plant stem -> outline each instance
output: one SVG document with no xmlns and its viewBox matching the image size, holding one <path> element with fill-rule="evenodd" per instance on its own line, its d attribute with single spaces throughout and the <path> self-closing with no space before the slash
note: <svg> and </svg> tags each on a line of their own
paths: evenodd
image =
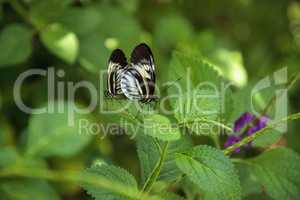
<svg viewBox="0 0 300 200">
<path fill-rule="evenodd" d="M 86 183 L 94 186 L 99 188 L 103 188 L 113 192 L 120 195 L 127 197 L 131 199 L 142 199 L 153 200 L 154 198 L 146 194 L 141 194 L 136 190 L 129 187 L 107 179 L 103 177 L 99 177 L 95 178 L 95 176 L 86 174 L 83 176 L 77 171 L 56 171 L 45 169 L 35 168 L 37 169 L 30 168 L 14 167 L 10 167 L 4 169 L 0 171 L 0 177 L 7 177 L 16 176 L 28 178 L 38 178 L 45 179 L 53 181 L 59 181 L 74 182 L 79 184 L 82 183 Z"/>
<path fill-rule="evenodd" d="M 294 86 L 294 85 L 300 78 L 300 73 L 296 73 L 298 74 L 293 75 L 291 79 L 288 81 L 286 85 L 288 91 L 289 90 Z M 274 95 L 265 108 L 262 113 L 262 116 L 268 113 L 271 108 L 274 104 L 276 100 L 277 96 L 275 95 Z M 283 91 L 282 94 L 280 95 L 281 97 L 284 93 Z"/>
<path fill-rule="evenodd" d="M 221 149 L 221 143 L 220 145 L 219 135 L 215 134 L 211 136 L 211 138 L 213 141 L 215 145 L 215 147 L 218 147 L 216 148 Z"/>
<path fill-rule="evenodd" d="M 32 25 L 33 25 L 33 24 L 27 11 L 21 4 L 18 0 L 12 0 L 8 1 L 14 10 L 28 23 Z"/>
<path fill-rule="evenodd" d="M 153 185 L 157 179 L 159 175 L 166 157 L 169 144 L 169 141 L 167 141 L 166 143 L 165 141 L 164 147 L 163 147 L 160 159 L 157 164 L 150 176 L 149 176 L 142 189 L 142 192 L 149 192 L 151 189 Z"/>
<path fill-rule="evenodd" d="M 225 155 L 228 155 L 233 152 L 238 148 L 252 141 L 258 137 L 265 134 L 266 131 L 272 129 L 280 124 L 291 120 L 295 120 L 300 118 L 300 113 L 296 113 L 296 114 L 289 115 L 289 116 L 280 120 L 279 120 L 272 125 L 266 127 L 258 131 L 251 135 L 246 137 L 239 142 L 236 143 L 229 147 L 224 150 L 223 151 Z"/>
<path fill-rule="evenodd" d="M 207 122 L 213 124 L 222 128 L 230 132 L 233 132 L 232 128 L 229 127 L 224 124 L 220 123 L 220 122 L 208 119 L 203 118 L 201 119 L 195 120 L 183 122 L 179 122 L 178 125 L 180 126 L 184 126 L 188 124 L 190 124 L 202 122 Z"/>
</svg>

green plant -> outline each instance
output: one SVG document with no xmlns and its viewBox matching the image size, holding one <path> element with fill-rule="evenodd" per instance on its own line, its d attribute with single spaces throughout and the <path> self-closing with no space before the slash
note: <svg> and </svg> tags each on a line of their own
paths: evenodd
<svg viewBox="0 0 300 200">
<path fill-rule="evenodd" d="M 176 1 L 162 2 L 130 0 L 127 4 L 122 1 L 93 1 L 53 0 L 47 1 L 31 0 L 25 1 L 5 0 L 0 2 L 3 8 L 0 21 L 3 26 L 0 35 L 0 112 L 0 194 L 3 199 L 27 200 L 32 198 L 48 200 L 89 198 L 113 200 L 124 199 L 161 200 L 182 199 L 192 200 L 207 199 L 298 199 L 300 195 L 300 162 L 299 149 L 296 120 L 300 118 L 298 99 L 298 67 L 299 63 L 297 43 L 292 43 L 297 36 L 295 29 L 290 35 L 285 29 L 286 24 L 299 21 L 299 4 L 280 1 L 271 5 L 263 2 L 256 6 L 250 1 L 233 1 L 225 5 L 219 0 L 199 6 L 198 0 L 182 3 Z M 152 47 L 156 64 L 157 84 L 160 100 L 146 104 L 122 99 L 103 99 L 105 77 L 98 73 L 107 70 L 107 60 L 111 51 L 116 48 L 122 48 L 128 56 L 132 48 L 140 42 L 146 42 Z M 46 108 L 48 112 L 26 114 L 19 110 L 14 92 L 17 79 L 27 70 L 40 70 L 38 75 L 27 78 L 22 84 L 20 95 L 23 103 L 34 108 Z M 240 115 L 258 111 L 253 120 L 236 132 L 233 127 Z M 281 84 L 272 84 L 252 96 L 252 92 L 260 81 L 271 76 Z M 276 119 L 277 107 L 289 106 L 291 113 Z M 94 97 L 94 90 L 97 94 L 97 105 L 88 112 L 75 112 L 87 107 Z M 255 127 L 261 118 L 266 117 L 270 121 L 249 134 L 249 129 Z M 83 80 L 93 86 L 95 90 L 75 85 Z M 276 66 L 282 62 L 289 67 L 281 70 L 261 66 Z M 216 28 L 205 30 L 198 24 L 216 24 Z M 232 16 L 233 11 L 257 12 L 255 16 L 237 12 L 238 17 Z M 286 95 L 288 90 L 292 102 L 276 101 Z M 259 30 L 265 20 L 270 27 L 265 33 Z M 281 13 L 282 7 L 288 11 L 289 20 Z M 226 20 L 231 31 L 221 29 Z M 274 13 L 266 13 L 264 8 L 273 7 Z M 209 11 L 220 13 L 211 19 Z M 250 38 L 252 28 L 259 32 Z M 230 145 L 224 145 L 233 135 L 235 140 L 230 140 Z M 53 86 L 49 76 L 53 71 Z M 52 90 L 55 98 L 48 98 Z M 280 132 L 285 125 L 290 128 Z M 249 16 L 251 22 L 244 23 Z M 274 18 L 279 21 L 273 24 Z"/>
</svg>

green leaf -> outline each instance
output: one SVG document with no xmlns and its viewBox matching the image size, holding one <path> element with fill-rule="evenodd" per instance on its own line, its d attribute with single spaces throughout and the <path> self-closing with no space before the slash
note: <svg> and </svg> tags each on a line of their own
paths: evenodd
<svg viewBox="0 0 300 200">
<path fill-rule="evenodd" d="M 180 123 L 182 123 L 192 121 L 203 118 L 214 120 L 216 119 L 219 113 L 220 105 L 219 98 L 216 94 L 215 91 L 209 90 L 194 90 L 186 94 L 180 95 L 175 104 L 175 109 L 177 108 L 176 113 L 175 111 L 175 116 Z"/>
<path fill-rule="evenodd" d="M 104 3 L 97 7 L 102 16 L 102 20 L 98 28 L 98 34 L 100 33 L 104 36 L 105 40 L 110 39 L 114 39 L 117 45 L 113 48 L 122 48 L 128 56 L 131 52 L 133 47 L 138 44 L 141 40 L 142 29 L 141 29 L 140 25 L 136 19 L 123 10 L 118 7 L 114 7 Z M 112 50 L 111 48 L 108 49 Z"/>
<path fill-rule="evenodd" d="M 186 196 L 186 199 L 195 199 L 199 197 L 199 196 L 203 196 L 203 191 L 198 189 L 200 188 L 199 187 L 188 179 L 187 177 L 183 177 L 181 181 L 180 182 L 180 186 L 181 186 L 183 191 Z"/>
<path fill-rule="evenodd" d="M 237 51 L 230 51 L 226 49 L 222 48 L 218 48 L 212 57 L 212 59 L 220 68 L 224 76 L 229 80 L 236 86 L 238 87 L 242 87 L 246 85 L 247 83 L 247 72 L 244 66 L 243 62 L 243 58 L 241 53 Z"/>
<path fill-rule="evenodd" d="M 8 145 L 12 145 L 14 142 L 14 133 L 11 125 L 7 119 L 3 116 L 0 115 L 0 146 L 3 147 Z"/>
<path fill-rule="evenodd" d="M 252 172 L 256 178 L 259 183 L 263 186 L 267 194 L 271 197 L 276 200 L 286 199 L 287 200 L 298 199 L 300 195 L 300 156 L 292 150 L 283 147 L 270 150 L 251 160 L 251 166 Z"/>
<path fill-rule="evenodd" d="M 43 43 L 48 49 L 50 51 L 57 56 L 66 62 L 70 64 L 74 63 L 77 57 L 77 56 L 79 49 L 79 42 L 76 35 L 72 32 L 69 31 L 59 24 L 52 24 L 48 26 L 46 27 L 48 28 L 43 29 L 41 33 L 41 39 Z"/>
<path fill-rule="evenodd" d="M 198 56 L 204 56 L 212 62 L 217 65 L 221 72 L 223 77 L 227 80 L 230 80 L 233 85 L 238 87 L 242 87 L 246 86 L 247 82 L 247 72 L 243 63 L 243 58 L 242 53 L 236 50 L 234 51 L 228 49 L 228 46 L 226 42 L 223 37 L 217 36 L 213 32 L 209 31 L 201 31 L 197 37 L 192 39 L 190 43 L 188 43 L 188 48 L 193 48 L 198 54 Z"/>
<path fill-rule="evenodd" d="M 63 112 L 49 112 L 32 116 L 30 120 L 29 125 L 27 147 L 26 151 L 27 155 L 40 157 L 57 156 L 66 157 L 74 155 L 80 151 L 89 143 L 92 136 L 86 127 L 91 123 L 91 116 L 89 115 L 78 114 L 74 112 L 75 106 L 73 103 L 67 102 L 49 102 L 48 106 L 56 109 L 59 108 L 63 108 Z M 77 108 L 82 108 L 77 105 L 76 104 Z"/>
<path fill-rule="evenodd" d="M 189 45 L 181 45 L 180 52 L 174 52 L 171 61 L 169 65 L 169 81 L 174 81 L 175 83 L 168 88 L 169 96 L 175 96 L 172 98 L 170 98 L 170 102 L 173 108 L 173 109 L 177 109 L 176 100 L 174 97 L 185 95 L 185 93 L 191 93 L 194 91 L 202 91 L 202 90 L 210 92 L 214 97 L 219 99 L 219 115 L 220 119 L 224 123 L 228 122 L 228 117 L 230 117 L 235 109 L 232 102 L 232 92 L 229 86 L 231 85 L 224 77 L 222 72 L 221 67 L 214 65 L 206 60 L 199 52 L 199 48 L 194 49 Z M 205 96 L 205 99 L 210 98 L 209 96 Z"/>
<path fill-rule="evenodd" d="M 178 80 L 174 83 L 178 86 L 169 86 L 168 94 L 174 98 L 170 98 L 170 103 L 175 114 L 176 119 L 181 123 L 187 123 L 188 127 L 198 134 L 204 134 L 202 128 L 196 123 L 191 123 L 191 121 L 198 121 L 203 118 L 213 120 L 220 116 L 222 101 L 221 91 L 221 86 L 224 81 L 219 75 L 219 73 L 216 67 L 203 60 L 197 58 L 189 54 L 185 55 L 175 51 L 170 64 L 169 77 L 170 80 Z"/>
<path fill-rule="evenodd" d="M 251 166 L 236 162 L 235 165 L 238 171 L 239 177 L 241 183 L 242 191 L 242 196 L 244 197 L 248 196 L 252 194 L 261 194 L 263 190 L 262 189 L 258 183 L 257 185 L 257 181 L 255 177 L 251 171 Z"/>
<path fill-rule="evenodd" d="M 176 163 L 180 170 L 194 183 L 202 190 L 206 192 L 207 195 L 211 196 L 212 194 L 219 199 L 241 199 L 241 188 L 240 184 L 239 179 L 236 173 L 233 165 L 227 157 L 220 151 L 211 147 L 205 146 L 197 146 L 184 153 L 178 153 L 176 156 Z"/>
<path fill-rule="evenodd" d="M 165 49 L 171 48 L 176 46 L 179 42 L 183 42 L 185 41 L 193 35 L 193 28 L 189 22 L 189 21 L 182 17 L 178 15 L 171 15 L 169 16 L 165 16 L 159 19 L 161 20 L 156 23 L 156 24 L 154 32 L 154 37 L 158 45 Z M 173 32 L 170 35 L 170 30 L 177 30 Z"/>
<path fill-rule="evenodd" d="M 156 139 L 152 137 L 146 135 L 140 134 L 137 138 L 137 150 L 141 168 L 141 184 L 143 185 L 146 181 L 146 180 L 153 171 L 155 167 L 158 162 L 161 155 L 161 143 Z M 186 137 L 180 138 L 182 139 L 171 142 L 168 146 L 166 158 L 159 175 L 159 180 L 168 181 L 173 181 L 178 178 L 182 175 L 181 171 L 177 167 L 175 161 L 175 153 L 181 152 L 186 150 L 192 146 L 190 140 Z"/>
<path fill-rule="evenodd" d="M 98 75 L 99 71 L 103 70 L 107 70 L 107 64 L 110 53 L 109 49 L 105 47 L 105 39 L 103 35 L 102 37 L 102 33 L 94 32 L 89 34 L 85 34 L 84 36 L 80 37 L 80 46 L 79 61 L 82 67 L 89 71 Z"/>
<path fill-rule="evenodd" d="M 204 135 L 215 134 L 210 131 L 211 129 L 204 126 L 205 122 L 199 123 L 204 119 L 212 120 L 216 120 L 220 114 L 220 99 L 216 91 L 210 90 L 193 90 L 192 92 L 186 93 L 178 97 L 178 98 L 175 102 L 174 113 L 175 111 L 175 116 L 179 123 L 185 125 L 198 135 L 202 134 Z M 211 125 L 211 123 L 206 123 L 207 125 Z"/>
<path fill-rule="evenodd" d="M 107 179 L 114 183 L 123 185 L 131 188 L 138 193 L 138 189 L 136 181 L 134 177 L 125 170 L 115 166 L 102 163 L 104 164 L 98 164 L 93 166 L 85 171 L 82 175 L 91 175 L 95 177 L 96 181 L 98 176 L 99 177 Z M 101 200 L 103 199 L 107 200 L 126 199 L 125 197 L 115 193 L 112 191 L 105 189 L 98 188 L 92 185 L 86 183 L 82 183 L 82 187 L 91 195 L 97 200 Z M 124 194 L 127 191 L 123 191 Z"/>
<path fill-rule="evenodd" d="M 233 89 L 231 89 L 230 87 L 225 90 L 225 95 L 222 95 L 221 100 L 220 98 L 221 104 L 221 118 L 223 123 L 225 124 L 229 124 L 231 122 L 230 120 L 236 107 L 233 102 L 234 102 L 233 97 Z"/>
<path fill-rule="evenodd" d="M 27 200 L 34 199 L 53 200 L 58 200 L 60 199 L 58 195 L 51 185 L 50 185 L 45 181 L 41 180 L 27 179 L 19 179 L 11 180 L 7 179 L 9 180 L 2 180 L 0 184 L 0 190 L 4 195 L 4 199 L 11 200 Z"/>
<path fill-rule="evenodd" d="M 67 29 L 79 35 L 83 35 L 89 33 L 90 33 L 96 29 L 99 25 L 102 20 L 102 16 L 101 15 L 97 10 L 97 9 L 90 7 L 84 7 L 78 8 L 74 7 L 76 8 L 69 8 L 64 11 L 63 15 L 59 18 L 59 22 L 64 25 Z"/>
<path fill-rule="evenodd" d="M 190 53 L 183 54 L 181 51 L 173 53 L 171 61 L 169 65 L 169 72 L 168 76 L 170 81 L 176 81 L 181 87 L 182 92 L 177 92 L 179 94 L 190 91 L 195 88 L 200 89 L 212 89 L 219 88 L 223 80 L 219 73 L 221 73 L 219 69 L 205 60 L 197 57 Z M 170 91 L 174 93 L 175 87 L 170 87 Z"/>
<path fill-rule="evenodd" d="M 14 164 L 16 161 L 18 156 L 15 148 L 11 147 L 7 146 L 9 147 L 1 147 L 0 150 L 0 167 L 4 167 Z"/>
<path fill-rule="evenodd" d="M 34 25 L 40 29 L 44 28 L 46 26 L 51 23 L 55 22 L 61 17 L 68 6 L 72 1 L 73 0 L 48 0 L 46 1 L 34 0 L 31 2 L 30 15 L 31 21 L 32 21 Z"/>
<path fill-rule="evenodd" d="M 168 181 L 174 181 L 182 176 L 182 173 L 177 166 L 176 163 L 175 159 L 176 153 L 185 151 L 190 148 L 192 147 L 192 143 L 191 139 L 187 136 L 183 136 L 180 140 L 177 140 L 170 143 L 168 147 L 167 154 L 166 158 L 159 177 L 159 180 Z"/>
<path fill-rule="evenodd" d="M 267 147 L 279 141 L 280 139 L 283 135 L 283 133 L 278 131 L 279 130 L 271 129 L 269 130 L 267 130 L 265 134 L 262 135 L 254 140 L 253 139 L 252 145 L 255 147 Z"/>
<path fill-rule="evenodd" d="M 235 106 L 234 112 L 233 112 L 231 120 L 233 122 L 245 112 L 250 112 L 254 111 L 250 108 L 254 107 L 254 109 L 258 112 L 262 113 L 276 92 L 276 86 L 271 86 L 258 91 L 254 93 L 254 89 L 257 83 L 257 81 L 252 81 L 245 87 L 241 89 L 235 91 L 232 95 L 233 103 Z M 267 113 L 270 114 L 272 113 Z"/>
<path fill-rule="evenodd" d="M 125 2 L 126 1 L 121 0 L 117 0 L 118 4 L 120 4 L 121 7 L 125 10 L 130 13 L 132 13 L 136 12 L 136 11 L 139 7 L 139 1 L 137 0 L 129 0 Z"/>
<path fill-rule="evenodd" d="M 96 11 L 101 14 L 101 19 L 97 20 L 99 24 L 97 24 L 98 28 L 91 33 L 84 35 L 80 37 L 80 52 L 79 59 L 81 66 L 88 70 L 90 72 L 98 74 L 100 70 L 107 70 L 107 64 L 111 51 L 116 48 L 120 48 L 125 51 L 128 56 L 136 44 L 142 41 L 140 39 L 142 32 L 141 28 L 138 22 L 130 15 L 119 8 L 111 6 L 104 3 L 100 4 L 96 7 Z"/>
<path fill-rule="evenodd" d="M 235 106 L 234 112 L 232 113 L 230 121 L 233 123 L 238 118 L 245 112 L 251 112 L 250 107 L 251 109 L 251 95 L 252 85 L 251 87 L 250 84 L 248 86 L 241 89 L 235 91 L 232 95 L 233 103 Z"/>
<path fill-rule="evenodd" d="M 19 24 L 14 24 L 6 26 L 2 31 L 0 37 L 0 67 L 19 64 L 26 61 L 29 57 L 30 56 L 32 51 L 31 40 L 32 34 L 31 30 L 27 27 L 23 25 Z"/>
<path fill-rule="evenodd" d="M 112 99 L 105 99 L 100 106 L 103 111 L 101 117 L 103 120 L 103 122 L 109 126 L 111 125 L 115 126 L 116 124 L 123 128 L 125 128 L 124 129 L 128 135 L 133 135 L 133 136 L 137 133 L 140 128 L 142 124 L 140 120 L 140 115 L 141 113 L 137 110 L 136 103 L 136 102 L 126 100 Z"/>
<path fill-rule="evenodd" d="M 140 163 L 141 173 L 141 185 L 145 185 L 144 184 L 154 169 L 158 161 L 161 154 L 160 150 L 161 151 L 159 142 L 155 139 L 149 136 L 147 136 L 142 134 L 137 136 L 137 151 Z"/>
<path fill-rule="evenodd" d="M 162 115 L 156 114 L 152 115 L 149 115 L 144 118 L 144 132 L 145 134 L 159 139 L 165 141 L 169 141 L 181 139 L 180 138 L 181 135 L 178 127 L 177 124 L 172 124 L 170 120 L 166 117 Z"/>
<path fill-rule="evenodd" d="M 142 134 L 144 130 L 140 130 L 144 127 L 143 123 L 143 119 L 147 116 L 151 115 L 155 113 L 154 107 L 152 103 L 144 104 L 140 102 L 134 101 L 129 101 L 125 99 L 111 99 L 105 98 L 102 102 L 101 107 L 102 111 L 101 118 L 105 125 L 110 126 L 116 127 L 116 124 L 123 129 L 125 133 L 129 135 L 133 138 L 140 133 Z M 106 129 L 107 133 L 111 129 Z"/>
<path fill-rule="evenodd" d="M 256 194 L 251 194 L 244 198 L 242 199 L 245 200 L 258 200 L 256 199 L 263 200 L 271 200 L 273 199 L 268 196 L 264 194 L 260 194 L 254 193 Z"/>
</svg>

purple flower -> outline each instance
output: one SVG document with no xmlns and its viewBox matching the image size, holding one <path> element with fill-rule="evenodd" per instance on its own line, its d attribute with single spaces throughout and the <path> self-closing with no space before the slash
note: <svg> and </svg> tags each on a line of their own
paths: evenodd
<svg viewBox="0 0 300 200">
<path fill-rule="evenodd" d="M 224 142 L 224 147 L 226 148 L 240 141 L 245 137 L 250 135 L 266 127 L 267 123 L 269 119 L 267 116 L 263 116 L 259 118 L 258 118 L 250 113 L 248 112 L 246 112 L 243 114 L 235 121 L 233 130 L 234 130 L 235 133 L 239 131 L 246 126 L 250 127 L 242 134 L 240 136 L 234 135 L 229 136 L 225 143 Z M 240 152 L 241 148 L 237 148 L 235 151 L 236 153 Z M 249 142 L 247 147 L 251 147 L 251 142 Z"/>
<path fill-rule="evenodd" d="M 255 116 L 248 112 L 246 112 L 243 114 L 235 121 L 234 126 L 234 132 L 236 132 L 240 131 L 243 127 L 251 122 L 255 119 Z"/>
<path fill-rule="evenodd" d="M 255 124 L 248 129 L 246 133 L 248 134 L 246 135 L 251 135 L 256 132 L 266 127 L 267 123 L 269 119 L 267 116 L 261 116 L 263 117 L 259 118 L 257 122 L 255 123 L 257 124 Z"/>
<path fill-rule="evenodd" d="M 226 148 L 238 142 L 242 139 L 241 137 L 236 135 L 231 135 L 233 136 L 229 136 L 224 145 L 225 149 Z M 240 150 L 242 149 L 238 148 L 234 151 L 237 153 L 241 151 Z"/>
</svg>

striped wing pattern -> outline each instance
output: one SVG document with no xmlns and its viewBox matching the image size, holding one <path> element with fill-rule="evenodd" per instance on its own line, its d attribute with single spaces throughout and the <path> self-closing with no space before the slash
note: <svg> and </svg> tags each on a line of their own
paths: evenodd
<svg viewBox="0 0 300 200">
<path fill-rule="evenodd" d="M 122 75 L 121 82 L 121 88 L 125 96 L 130 99 L 135 100 L 139 100 L 144 102 L 148 102 L 154 99 L 155 81 L 155 67 L 152 53 L 150 48 L 145 44 L 140 44 L 134 49 L 131 55 L 131 63 L 127 69 L 126 69 Z"/>
<path fill-rule="evenodd" d="M 121 88 L 124 94 L 128 99 L 133 100 L 142 100 L 143 98 L 143 96 L 146 92 L 145 86 L 143 83 L 143 78 L 136 68 L 130 67 L 126 69 L 122 75 L 121 82 Z"/>
<path fill-rule="evenodd" d="M 130 64 L 127 64 L 125 56 L 118 56 L 124 58 L 125 58 L 125 62 L 121 63 L 119 58 L 118 61 L 120 61 L 116 63 L 117 59 L 109 59 L 115 62 L 110 62 L 109 67 L 109 74 L 108 85 L 112 87 L 108 90 L 112 94 L 124 94 L 128 99 L 132 100 L 136 100 L 144 102 L 149 102 L 157 98 L 154 96 L 155 86 L 155 68 L 153 56 L 151 50 L 147 45 L 143 43 L 134 48 L 131 55 Z"/>
<path fill-rule="evenodd" d="M 107 87 L 108 88 L 107 91 L 108 96 L 112 96 L 112 97 L 119 94 L 122 94 L 121 85 L 120 86 L 121 77 L 123 70 L 126 68 L 127 64 L 126 58 L 125 55 L 122 50 L 118 49 L 117 49 L 112 52 L 112 53 L 109 60 L 108 68 Z"/>
</svg>

